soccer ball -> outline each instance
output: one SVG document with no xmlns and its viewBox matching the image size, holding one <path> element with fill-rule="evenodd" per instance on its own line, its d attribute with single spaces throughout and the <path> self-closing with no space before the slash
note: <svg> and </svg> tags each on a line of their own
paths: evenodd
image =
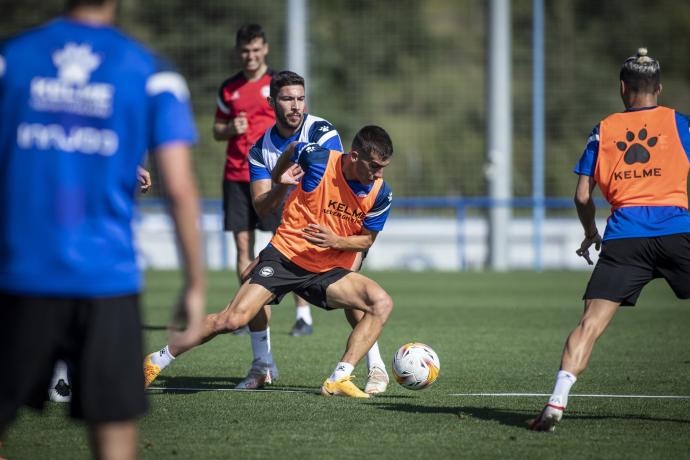
<svg viewBox="0 0 690 460">
<path fill-rule="evenodd" d="M 401 347 L 396 353 L 393 359 L 392 368 L 393 376 L 398 383 L 407 389 L 416 390 L 424 389 L 432 384 L 437 380 L 440 370 L 440 363 L 437 355 L 432 348 L 425 344 L 421 343 L 407 343 Z"/>
</svg>

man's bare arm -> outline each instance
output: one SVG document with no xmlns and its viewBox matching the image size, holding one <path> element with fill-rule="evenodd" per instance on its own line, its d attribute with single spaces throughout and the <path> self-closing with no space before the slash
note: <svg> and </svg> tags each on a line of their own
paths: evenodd
<svg viewBox="0 0 690 460">
<path fill-rule="evenodd" d="M 238 135 L 244 134 L 247 130 L 248 126 L 248 122 L 245 113 L 243 112 L 236 117 L 230 120 L 227 120 L 216 118 L 213 125 L 213 134 L 214 140 L 219 141 L 227 140 Z"/>
<path fill-rule="evenodd" d="M 329 229 L 323 226 L 316 224 L 309 224 L 309 226 L 303 229 L 305 239 L 319 247 L 336 249 L 344 251 L 364 251 L 369 249 L 373 244 L 378 234 L 378 232 L 368 230 L 363 227 L 362 233 L 358 235 L 342 236 L 337 235 Z"/>
<path fill-rule="evenodd" d="M 579 177 L 574 199 L 579 219 L 582 225 L 585 235 L 580 247 L 576 252 L 577 255 L 583 257 L 591 266 L 593 263 L 589 255 L 589 247 L 594 243 L 596 251 L 600 249 L 602 239 L 598 232 L 595 219 L 596 208 L 592 199 L 592 193 L 596 184 L 593 177 L 585 175 L 580 175 Z"/>
<path fill-rule="evenodd" d="M 252 182 L 250 188 L 253 205 L 258 215 L 263 217 L 277 210 L 283 201 L 286 194 L 290 189 L 290 186 L 297 186 L 304 174 L 299 165 L 293 165 L 282 175 L 280 184 L 273 185 L 271 179 L 261 179 Z"/>
<path fill-rule="evenodd" d="M 250 190 L 254 207 L 258 215 L 263 217 L 278 209 L 289 187 L 289 186 L 280 184 L 272 188 L 272 181 L 269 179 L 263 179 L 251 182 Z"/>
<path fill-rule="evenodd" d="M 201 233 L 199 228 L 200 212 L 198 191 L 192 171 L 191 153 L 188 145 L 183 143 L 171 143 L 158 148 L 155 156 L 161 175 L 163 188 L 166 192 L 171 216 L 174 222 L 183 265 L 185 282 L 179 303 L 176 308 L 171 329 L 171 342 L 181 346 L 187 346 L 196 343 L 201 333 L 201 325 L 205 309 L 205 275 L 203 266 Z"/>
</svg>

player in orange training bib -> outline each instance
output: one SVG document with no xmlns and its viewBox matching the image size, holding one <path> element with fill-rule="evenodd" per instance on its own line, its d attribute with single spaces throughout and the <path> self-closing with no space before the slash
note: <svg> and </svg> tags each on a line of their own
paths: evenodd
<svg viewBox="0 0 690 460">
<path fill-rule="evenodd" d="M 624 62 L 620 72 L 620 92 L 626 111 L 605 117 L 592 131 L 584 152 L 575 170 L 579 177 L 575 198 L 578 214 L 584 230 L 584 239 L 576 252 L 590 264 L 589 247 L 594 244 L 597 251 L 603 243 L 603 248 L 584 295 L 585 310 L 580 322 L 567 339 L 553 393 L 540 415 L 530 425 L 531 430 L 552 431 L 563 416 L 571 387 L 587 366 L 595 342 L 607 327 L 620 306 L 634 306 L 643 287 L 654 278 L 664 277 L 678 298 L 690 299 L 690 216 L 688 212 L 687 177 L 689 168 L 690 136 L 687 117 L 672 109 L 656 105 L 661 88 L 659 62 L 648 56 L 646 48 L 640 48 L 637 54 Z M 602 240 L 596 225 L 592 192 L 596 184 L 612 208 Z"/>
<path fill-rule="evenodd" d="M 361 398 L 370 397 L 352 382 L 352 370 L 377 340 L 393 306 L 392 300 L 385 290 L 374 281 L 351 270 L 356 254 L 369 249 L 382 229 L 389 213 L 393 194 L 382 178 L 384 168 L 390 164 L 393 153 L 392 141 L 384 129 L 377 126 L 365 126 L 355 135 L 350 153 L 335 152 L 317 144 L 293 143 L 283 152 L 272 172 L 272 181 L 280 184 L 295 185 L 284 208 L 282 222 L 270 243 L 260 254 L 259 261 L 228 306 L 220 313 L 208 315 L 204 321 L 203 336 L 199 344 L 204 343 L 219 334 L 230 332 L 246 325 L 265 304 L 279 302 L 285 294 L 293 291 L 313 304 L 325 309 L 352 309 L 364 312 L 364 316 L 354 327 L 347 342 L 347 348 L 330 377 L 323 382 L 321 393 L 328 396 L 338 395 Z M 146 383 L 151 383 L 161 370 L 147 362 Z M 176 357 L 192 347 L 171 347 L 167 352 Z"/>
</svg>

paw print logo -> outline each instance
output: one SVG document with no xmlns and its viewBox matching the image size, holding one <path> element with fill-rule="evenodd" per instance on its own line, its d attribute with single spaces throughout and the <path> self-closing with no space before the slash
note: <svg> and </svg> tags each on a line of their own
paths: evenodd
<svg viewBox="0 0 690 460">
<path fill-rule="evenodd" d="M 626 141 L 619 141 L 615 144 L 620 151 L 625 152 L 624 159 L 625 163 L 631 165 L 635 163 L 647 163 L 650 158 L 650 151 L 642 144 L 646 144 L 647 147 L 652 148 L 657 144 L 658 137 L 654 136 L 648 138 L 648 133 L 646 128 L 641 128 L 637 135 L 637 139 L 641 142 L 636 142 L 629 146 L 630 143 L 636 140 L 635 132 L 627 131 L 626 136 Z"/>
</svg>

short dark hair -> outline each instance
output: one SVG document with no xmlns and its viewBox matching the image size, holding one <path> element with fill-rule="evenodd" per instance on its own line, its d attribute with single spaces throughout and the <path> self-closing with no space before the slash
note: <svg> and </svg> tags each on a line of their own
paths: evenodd
<svg viewBox="0 0 690 460">
<path fill-rule="evenodd" d="M 245 24 L 239 28 L 236 34 L 236 47 L 240 47 L 241 45 L 249 43 L 257 38 L 261 38 L 265 42 L 267 41 L 265 33 L 260 24 Z"/>
<path fill-rule="evenodd" d="M 373 152 L 377 152 L 381 160 L 385 160 L 393 155 L 393 146 L 391 138 L 383 128 L 373 125 L 367 125 L 360 129 L 355 136 L 352 143 L 352 150 L 359 152 L 371 157 Z"/>
<path fill-rule="evenodd" d="M 620 80 L 624 82 L 626 87 L 634 92 L 653 93 L 659 88 L 661 80 L 660 75 L 660 63 L 655 59 L 647 55 L 648 52 L 646 48 L 639 48 L 636 56 L 632 56 L 626 59 L 621 68 L 620 73 Z"/>
<path fill-rule="evenodd" d="M 304 87 L 305 83 L 304 78 L 294 72 L 286 70 L 283 70 L 274 75 L 271 80 L 270 87 L 270 97 L 275 98 L 282 87 L 286 86 L 290 86 L 297 85 Z"/>
</svg>

